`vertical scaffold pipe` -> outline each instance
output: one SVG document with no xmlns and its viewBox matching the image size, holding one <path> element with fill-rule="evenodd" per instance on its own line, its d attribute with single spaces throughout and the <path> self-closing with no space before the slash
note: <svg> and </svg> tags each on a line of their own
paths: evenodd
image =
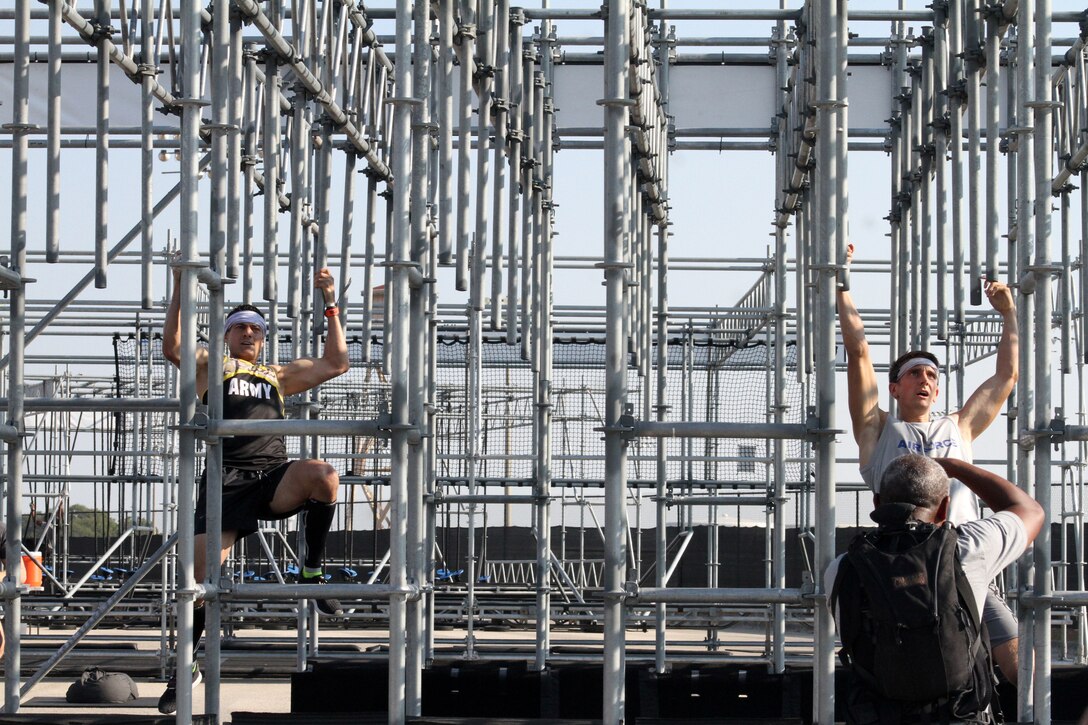
<svg viewBox="0 0 1088 725">
<path fill-rule="evenodd" d="M 1052 159 L 1051 4 L 1050 0 L 1036 0 L 1034 25 L 1036 32 L 1034 153 L 1035 157 L 1035 258 L 1034 262 L 1035 294 L 1034 336 L 1041 344 L 1034 345 L 1035 361 L 1035 401 L 1033 427 L 1039 432 L 1049 428 L 1053 411 L 1051 400 L 1052 383 L 1050 333 L 1052 325 L 1051 272 L 1051 207 Z M 1046 520 L 1034 543 L 1034 593 L 1037 598 L 1034 610 L 1034 658 L 1035 672 L 1033 697 L 1034 721 L 1046 723 L 1051 721 L 1051 609 L 1046 599 L 1051 593 L 1051 506 L 1052 456 L 1050 442 L 1046 437 L 1040 437 L 1035 448 L 1035 497 L 1045 512 Z"/>
<path fill-rule="evenodd" d="M 153 142 L 154 100 L 152 90 L 157 72 L 157 59 L 153 54 L 154 6 L 152 0 L 141 0 L 141 49 L 142 63 L 139 67 L 141 83 L 141 309 L 152 309 L 152 274 L 154 202 L 153 191 L 154 153 Z M 59 115 L 59 60 L 58 56 L 57 99 L 57 110 Z M 59 117 L 56 169 L 59 176 Z M 50 164 L 54 160 L 50 146 Z M 52 114 L 50 120 L 52 132 Z M 50 215 L 52 209 L 50 198 Z M 48 218 L 47 223 L 54 220 Z"/>
<path fill-rule="evenodd" d="M 96 30 L 98 34 L 96 127 L 95 220 L 95 288 L 104 289 L 107 285 L 108 249 L 108 190 L 110 103 L 110 65 L 109 49 L 111 45 L 110 34 L 110 13 L 112 3 L 108 0 L 96 0 Z"/>
<path fill-rule="evenodd" d="M 293 108 L 290 139 L 291 155 L 290 227 L 287 276 L 288 284 L 286 315 L 290 318 L 297 319 L 301 308 L 302 267 L 304 235 L 309 234 L 305 218 L 309 205 L 310 113 L 307 92 L 301 83 L 296 83 L 292 100 Z M 305 47 L 305 40 L 297 46 Z"/>
<path fill-rule="evenodd" d="M 374 299 L 373 272 L 375 252 L 375 240 L 377 224 L 377 187 L 378 179 L 377 175 L 368 171 L 363 171 L 367 179 L 367 195 L 365 204 L 366 214 L 366 223 L 364 243 L 363 295 L 362 328 L 361 335 L 363 344 L 362 361 L 367 363 L 370 359 L 371 341 L 374 313 Z"/>
<path fill-rule="evenodd" d="M 214 587 L 220 581 L 222 541 L 222 447 L 219 438 L 207 441 L 206 454 L 206 535 L 204 584 Z M 209 421 L 223 420 L 223 395 L 224 315 L 224 293 L 221 279 L 209 275 L 209 320 L 208 377 L 209 383 L 207 393 Z M 207 679 L 205 689 L 205 714 L 218 716 L 220 712 L 221 656 L 221 610 L 218 596 L 204 602 L 206 620 L 205 649 L 205 672 Z"/>
<path fill-rule="evenodd" d="M 30 52 L 30 3 L 20 3 L 16 5 L 12 105 L 12 152 L 10 243 L 10 260 L 13 272 L 22 275 L 26 269 L 27 218 L 28 202 L 27 194 Z M 23 461 L 24 445 L 22 435 L 6 443 L 7 484 L 6 507 L 6 549 L 7 555 L 5 585 L 18 585 L 17 574 L 21 568 Z M 10 351 L 8 424 L 24 430 L 24 365 L 26 310 L 25 287 L 12 291 L 10 298 Z M 21 594 L 17 590 L 4 600 L 4 633 L 7 644 L 4 659 L 5 674 L 4 687 L 5 692 L 4 709 L 5 713 L 17 713 L 20 705 L 21 645 Z"/>
<path fill-rule="evenodd" d="M 985 73 L 987 90 L 986 99 L 986 203 L 985 266 L 983 272 L 987 280 L 997 280 L 997 245 L 1000 232 L 999 225 L 997 176 L 1000 130 L 1000 76 L 1001 30 L 999 13 L 994 11 L 987 22 L 986 51 L 986 69 Z M 981 287 L 981 279 L 971 279 L 972 290 L 977 286 Z M 973 304 L 981 304 L 981 290 L 978 295 L 979 302 L 974 302 L 976 295 L 972 292 Z"/>
<path fill-rule="evenodd" d="M 459 0 L 460 20 L 457 37 L 459 66 L 458 77 L 459 114 L 458 159 L 457 238 L 456 253 L 456 290 L 467 291 L 469 284 L 469 213 L 471 206 L 470 183 L 472 128 L 472 106 L 471 102 L 474 67 L 473 51 L 476 34 L 475 0 Z M 481 104 L 479 113 L 482 117 L 487 112 Z"/>
<path fill-rule="evenodd" d="M 609 723 L 624 722 L 625 682 L 625 618 L 624 587 L 626 558 L 626 442 L 618 426 L 627 402 L 626 360 L 627 340 L 623 326 L 626 277 L 623 248 L 626 223 L 624 215 L 626 193 L 621 181 L 627 176 L 630 160 L 624 153 L 628 113 L 629 23 L 630 0 L 608 0 L 606 6 L 604 105 L 604 269 L 606 288 L 606 317 L 605 488 L 604 642 L 603 655 L 603 720 Z"/>
<path fill-rule="evenodd" d="M 510 13 L 510 48 L 508 66 L 509 71 L 508 90 L 508 130 L 510 165 L 508 200 L 509 210 L 506 318 L 506 344 L 513 345 L 517 343 L 519 323 L 518 310 L 519 284 L 519 255 L 520 239 L 517 231 L 521 228 L 522 200 L 522 141 L 523 137 L 522 106 L 525 98 L 523 64 L 523 41 L 522 28 L 525 22 L 523 10 L 515 9 Z M 521 265 L 526 261 L 522 258 Z"/>
<path fill-rule="evenodd" d="M 431 49 L 429 37 L 430 0 L 415 0 L 413 8 L 413 73 L 411 197 L 411 261 L 424 277 L 429 277 L 430 241 L 428 234 L 429 210 L 427 188 L 430 164 L 430 119 Z M 409 583 L 421 587 L 428 583 L 427 554 L 424 547 L 426 538 L 423 526 L 425 522 L 424 500 L 425 468 L 424 448 L 420 439 L 408 448 L 408 481 L 407 562 Z M 425 390 L 427 321 L 425 317 L 425 285 L 414 285 L 409 294 L 410 333 L 409 352 L 409 420 L 421 430 L 425 428 Z M 420 716 L 422 701 L 422 671 L 425 665 L 424 652 L 423 599 L 407 602 L 406 713 L 410 716 Z"/>
<path fill-rule="evenodd" d="M 240 270 L 243 304 L 252 304 L 253 271 L 254 201 L 256 156 L 258 132 L 258 97 L 256 53 L 253 45 L 247 43 L 244 47 L 244 121 L 241 152 L 242 169 L 244 177 L 242 191 L 243 202 L 242 217 L 241 266 Z"/>
<path fill-rule="evenodd" d="M 549 52 L 541 59 L 545 84 L 543 100 L 544 110 L 542 169 L 542 205 L 541 306 L 541 325 L 538 331 L 539 345 L 538 366 L 538 437 L 537 446 L 538 466 L 536 515 L 537 541 L 536 564 L 538 573 L 537 580 L 535 669 L 541 671 L 545 668 L 550 650 L 551 554 L 552 549 L 550 509 L 552 470 L 552 442 L 551 438 L 552 412 L 551 392 L 553 351 L 552 293 L 554 266 L 552 236 L 553 207 L 551 201 L 553 159 L 552 152 L 552 136 L 554 117 L 551 94 L 554 66 Z M 541 28 L 546 32 L 550 31 L 550 21 L 545 20 Z"/>
<path fill-rule="evenodd" d="M 61 3 L 49 4 L 48 49 L 48 77 L 47 81 L 48 103 L 47 131 L 46 250 L 46 261 L 53 264 L 59 260 L 60 238 L 60 176 L 61 96 L 61 50 Z M 150 53 L 150 34 L 153 27 L 152 16 L 148 11 L 150 0 L 143 0 L 141 7 L 141 28 L 143 32 L 141 46 L 145 64 Z M 144 81 L 145 106 L 148 102 L 148 84 Z"/>
<path fill-rule="evenodd" d="M 774 354 L 774 422 L 779 425 L 785 422 L 787 284 L 786 227 L 779 225 L 775 227 L 774 276 L 775 292 L 773 326 Z M 786 571 L 785 493 L 786 489 L 785 444 L 780 438 L 773 442 L 773 484 L 775 503 L 773 510 L 772 575 L 770 586 L 774 588 L 784 588 Z M 788 58 L 785 21 L 779 19 L 774 30 L 776 86 L 779 90 L 779 108 L 787 102 Z M 780 603 L 773 605 L 772 653 L 774 673 L 784 672 L 786 628 L 785 605 Z M 776 156 L 777 186 L 781 198 L 790 173 L 789 157 L 784 152 L 791 131 L 785 124 L 780 124 L 778 135 L 778 152 Z M 787 6 L 785 0 L 780 0 L 779 7 L 784 10 Z M 660 352 L 658 358 L 659 368 L 664 366 Z M 659 467 L 663 463 L 659 455 Z"/>
<path fill-rule="evenodd" d="M 926 350 L 931 346 L 930 341 L 932 330 L 930 310 L 933 241 L 934 237 L 932 207 L 934 169 L 934 131 L 933 127 L 934 113 L 934 40 L 931 28 L 925 28 L 920 42 L 922 46 L 922 62 L 919 68 L 920 76 L 918 85 L 919 93 L 917 103 L 919 118 L 918 130 L 921 141 L 919 148 L 919 169 L 920 173 L 917 197 L 919 206 L 920 250 L 918 265 L 921 271 L 919 290 L 920 294 L 918 316 L 921 323 L 921 347 Z"/>
<path fill-rule="evenodd" d="M 437 0 L 439 9 L 438 28 L 439 32 L 438 53 L 439 68 L 436 75 L 439 154 L 438 163 L 439 172 L 438 203 L 439 207 L 438 218 L 438 264 L 445 266 L 453 262 L 453 239 L 456 232 L 453 220 L 453 103 L 454 95 L 453 72 L 453 40 L 455 28 L 454 11 L 455 0 Z"/>
<path fill-rule="evenodd" d="M 495 138 L 493 163 L 495 172 L 493 187 L 492 251 L 491 256 L 492 276 L 491 280 L 490 323 L 492 329 L 497 330 L 502 326 L 503 257 L 504 237 L 506 231 L 506 209 L 504 199 L 506 192 L 506 166 L 504 162 L 510 106 L 510 64 L 509 41 L 510 13 L 509 0 L 498 0 L 494 12 L 494 34 L 496 53 L 494 60 L 495 69 L 492 111 Z"/>
<path fill-rule="evenodd" d="M 910 262 L 908 268 L 911 275 L 910 298 L 908 311 L 912 326 L 911 348 L 924 348 L 928 346 L 928 319 L 924 313 L 927 308 L 925 293 L 927 289 L 930 270 L 924 267 L 924 251 L 929 242 L 923 235 L 923 217 L 922 190 L 925 183 L 925 163 L 923 152 L 925 127 L 922 112 L 924 97 L 922 86 L 923 67 L 921 62 L 913 62 L 908 67 L 911 86 L 910 95 L 910 107 L 909 162 L 908 171 L 910 175 Z"/>
<path fill-rule="evenodd" d="M 263 151 L 264 197 L 263 220 L 264 235 L 263 256 L 263 299 L 272 303 L 278 296 L 278 228 L 280 173 L 280 105 L 281 79 L 278 62 L 274 53 L 267 53 L 265 71 L 262 145 Z"/>
<path fill-rule="evenodd" d="M 198 98 L 201 43 L 201 15 L 198 0 L 183 0 L 181 7 L 181 44 L 184 73 L 181 78 L 182 96 L 185 100 L 182 110 L 180 222 L 179 241 L 182 261 L 185 265 L 181 276 L 180 317 L 181 347 L 180 351 L 179 404 L 180 408 L 178 506 L 177 638 L 176 675 L 180 684 L 190 680 L 193 659 L 194 543 L 195 436 L 189 425 L 196 411 L 196 304 L 194 268 L 197 262 L 197 246 L 199 235 L 199 165 L 198 152 L 201 104 Z M 190 722 L 192 718 L 192 689 L 179 686 L 177 702 L 177 722 Z"/>
<path fill-rule="evenodd" d="M 225 260 L 225 276 L 236 280 L 240 274 L 240 261 L 241 235 L 243 227 L 242 206 L 243 159 L 242 154 L 243 114 L 245 98 L 243 67 L 246 62 L 243 43 L 242 20 L 240 15 L 234 13 L 230 18 L 229 83 L 229 104 L 227 121 L 229 125 L 228 150 L 227 222 Z"/>
<path fill-rule="evenodd" d="M 210 128 L 211 150 L 210 196 L 209 221 L 210 226 L 209 245 L 209 266 L 219 274 L 224 274 L 226 238 L 227 135 L 230 103 L 229 51 L 230 47 L 229 28 L 229 4 L 221 1 L 213 6 L 210 61 L 211 71 L 211 110 L 212 124 Z"/>
<path fill-rule="evenodd" d="M 814 346 L 817 415 L 822 431 L 816 445 L 816 551 L 813 563 L 819 591 L 826 595 L 830 588 L 822 576 L 835 554 L 835 438 L 832 430 L 835 416 L 835 278 L 832 272 L 834 242 L 843 230 L 838 226 L 846 221 L 838 216 L 842 209 L 836 175 L 840 173 L 836 143 L 846 143 L 847 130 L 840 126 L 842 116 L 838 111 L 844 97 L 845 81 L 841 74 L 840 58 L 847 40 L 842 34 L 839 15 L 846 13 L 845 0 L 820 4 L 817 14 L 817 93 L 821 117 L 817 142 L 817 159 L 823 166 L 817 190 L 817 205 L 820 224 L 815 249 L 818 272 L 814 315 L 815 319 Z M 815 609 L 815 631 L 813 720 L 818 723 L 831 723 L 834 719 L 834 623 L 826 606 L 817 605 Z"/>
<path fill-rule="evenodd" d="M 934 111 L 933 115 L 936 215 L 935 225 L 937 318 L 937 336 L 940 341 L 948 340 L 947 288 L 948 206 L 947 171 L 948 122 L 947 99 L 949 84 L 948 34 L 947 7 L 937 7 L 934 17 L 934 61 L 932 89 L 934 93 Z"/>
<path fill-rule="evenodd" d="M 488 217 L 490 178 L 490 150 L 491 122 L 493 113 L 492 92 L 495 71 L 490 41 L 495 9 L 491 2 L 479 3 L 477 19 L 479 36 L 478 48 L 480 55 L 476 73 L 479 101 L 476 140 L 477 145 L 475 211 L 475 230 L 470 256 L 471 280 L 472 288 L 470 298 L 475 299 L 474 308 L 483 311 L 484 304 L 483 282 L 486 268 L 488 231 Z"/>
<path fill-rule="evenodd" d="M 964 319 L 964 308 L 963 267 L 964 263 L 963 242 L 963 207 L 964 199 L 963 176 L 963 115 L 965 95 L 964 86 L 963 37 L 963 3 L 950 3 L 948 9 L 948 53 L 952 59 L 946 98 L 949 120 L 949 131 L 951 158 L 952 234 L 953 320 L 961 336 Z"/>
<path fill-rule="evenodd" d="M 979 36 L 979 0 L 967 0 L 967 7 L 964 13 L 964 51 L 966 62 L 967 122 L 968 152 L 968 202 L 969 206 L 968 223 L 968 247 L 970 294 L 970 305 L 981 305 L 981 288 L 979 284 L 982 272 L 981 259 L 982 234 L 980 181 L 981 139 L 981 90 L 980 81 L 981 67 L 985 59 Z"/>
<path fill-rule="evenodd" d="M 410 201 L 411 193 L 411 108 L 401 101 L 394 106 L 390 156 L 393 162 L 391 259 L 390 284 L 387 294 L 390 314 L 385 325 L 384 339 L 388 340 L 391 408 L 393 429 L 390 450 L 390 584 L 402 592 L 407 584 L 407 540 L 409 431 L 410 416 L 408 387 L 410 383 L 409 370 L 410 336 L 409 270 L 411 255 Z M 390 637 L 388 710 L 390 723 L 404 723 L 406 715 L 406 601 L 403 595 L 395 594 L 390 601 Z M 398 99 L 410 99 L 413 93 L 411 67 L 406 54 L 411 42 L 412 19 L 411 0 L 396 0 L 396 47 L 406 52 L 395 65 L 395 93 Z"/>
<path fill-rule="evenodd" d="M 1017 126 L 1023 130 L 1018 136 L 1016 159 L 1016 186 L 1019 191 L 1016 210 L 1017 222 L 1017 239 L 1015 245 L 1015 270 L 1018 277 L 1010 277 L 1010 282 L 1016 281 L 1018 326 L 1025 340 L 1032 339 L 1035 297 L 1028 283 L 1035 241 L 1035 178 L 1034 139 L 1031 130 L 1034 125 L 1034 65 L 1035 47 L 1034 18 L 1035 0 L 1020 0 L 1018 6 L 1018 25 L 1016 66 Z M 1025 441 L 1035 408 L 1035 362 L 1033 345 L 1019 345 L 1019 375 L 1014 397 L 1016 441 Z M 1032 721 L 1032 683 L 1034 630 L 1029 608 L 1019 607 L 1018 711 L 1017 721 Z M 1032 446 L 1017 446 L 1016 481 L 1020 487 L 1030 493 L 1034 491 L 1035 472 Z M 1032 555 L 1027 551 L 1017 564 L 1017 583 L 1020 591 L 1030 591 L 1032 587 Z"/>
<path fill-rule="evenodd" d="M 522 111 L 522 153 L 521 192 L 522 196 L 521 257 L 520 304 L 521 357 L 525 360 L 529 360 L 532 342 L 532 276 L 534 272 L 532 261 L 532 248 L 534 209 L 533 202 L 533 184 L 537 159 L 534 155 L 534 139 L 540 132 L 534 123 L 534 108 L 536 104 L 535 87 L 535 48 L 531 43 L 524 51 L 522 60 L 523 66 L 522 81 L 523 94 Z"/>
</svg>

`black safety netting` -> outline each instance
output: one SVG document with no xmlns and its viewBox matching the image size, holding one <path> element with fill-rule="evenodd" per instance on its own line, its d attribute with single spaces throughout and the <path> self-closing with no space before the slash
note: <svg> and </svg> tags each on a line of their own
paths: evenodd
<svg viewBox="0 0 1088 725">
<path fill-rule="evenodd" d="M 464 336 L 443 335 L 436 346 L 434 425 L 438 477 L 457 480 L 468 476 L 470 398 L 479 402 L 480 420 L 476 478 L 495 481 L 532 478 L 535 458 L 534 418 L 537 413 L 533 367 L 522 358 L 520 345 L 508 345 L 504 339 L 485 339 L 481 346 L 481 369 L 478 390 L 469 390 L 469 344 Z M 743 347 L 690 335 L 669 340 L 665 400 L 667 421 L 773 422 L 775 406 L 774 346 L 752 342 Z M 552 479 L 592 482 L 604 479 L 605 343 L 601 338 L 559 337 L 554 342 L 551 399 Z M 672 439 L 663 439 L 667 451 L 667 480 L 750 483 L 769 480 L 775 442 L 761 439 Z M 350 371 L 321 385 L 317 393 L 318 416 L 341 420 L 372 420 L 389 410 L 390 387 L 380 338 L 373 338 L 365 351 L 363 339 L 348 340 Z M 117 338 L 117 395 L 157 397 L 166 395 L 166 372 L 159 341 L 141 338 L 138 352 L 136 338 Z M 358 436 L 321 436 L 316 454 L 332 463 L 340 473 L 372 478 L 389 475 L 389 448 L 387 439 Z M 167 413 L 118 413 L 113 430 L 118 450 L 167 450 Z M 628 354 L 627 397 L 634 417 L 656 419 L 657 389 L 656 350 L 651 351 L 651 363 L 640 370 L 636 356 Z M 804 423 L 806 410 L 805 387 L 797 380 L 795 346 L 786 347 L 783 395 L 783 423 Z M 631 440 L 628 449 L 628 479 L 655 480 L 657 473 L 657 440 Z M 787 482 L 801 480 L 804 442 L 789 440 L 783 443 Z M 125 457 L 116 464 L 160 471 L 161 456 Z M 291 456 L 303 455 L 299 437 L 287 438 Z M 288 400 L 289 412 L 310 398 L 308 393 Z M 290 346 L 281 342 L 281 357 L 288 355 Z"/>
<path fill-rule="evenodd" d="M 174 438 L 177 413 L 169 412 L 130 411 L 105 414 L 106 432 L 105 450 L 109 450 L 108 474 L 118 476 L 163 476 L 164 458 L 161 454 L 175 451 Z M 135 333 L 124 336 L 114 335 L 115 374 L 113 394 L 118 398 L 168 398 L 168 365 L 162 355 L 161 337 L 141 333 L 138 337 Z"/>
</svg>

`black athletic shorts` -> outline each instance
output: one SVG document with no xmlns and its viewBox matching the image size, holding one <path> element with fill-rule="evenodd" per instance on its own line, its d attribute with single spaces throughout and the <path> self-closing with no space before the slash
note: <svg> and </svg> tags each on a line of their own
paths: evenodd
<svg viewBox="0 0 1088 725">
<path fill-rule="evenodd" d="M 278 520 L 288 518 L 302 510 L 302 506 L 284 513 L 273 513 L 269 507 L 277 488 L 292 462 L 285 462 L 277 466 L 263 471 L 252 471 L 223 467 L 222 531 L 237 531 L 239 539 L 257 531 L 259 527 L 258 520 Z M 199 535 L 207 532 L 206 502 L 207 498 L 207 471 L 200 478 L 195 520 L 195 533 Z"/>
</svg>

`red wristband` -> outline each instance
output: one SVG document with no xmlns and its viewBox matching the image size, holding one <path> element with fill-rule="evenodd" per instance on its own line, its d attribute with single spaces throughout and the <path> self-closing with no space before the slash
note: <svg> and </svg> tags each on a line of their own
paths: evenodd
<svg viewBox="0 0 1088 725">
<path fill-rule="evenodd" d="M 337 317 L 339 313 L 339 309 L 337 305 L 330 305 L 325 308 L 324 314 L 326 318 Z"/>
</svg>

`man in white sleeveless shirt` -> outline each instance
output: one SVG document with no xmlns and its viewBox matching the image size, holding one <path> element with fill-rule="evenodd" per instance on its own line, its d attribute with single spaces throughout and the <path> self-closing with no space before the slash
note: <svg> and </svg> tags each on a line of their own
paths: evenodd
<svg viewBox="0 0 1088 725">
<path fill-rule="evenodd" d="M 1012 293 L 1003 282 L 987 282 L 985 292 L 992 306 L 1003 318 L 1003 332 L 997 348 L 996 372 L 976 389 L 961 410 L 945 416 L 931 416 L 939 391 L 940 370 L 937 356 L 919 349 L 902 354 L 889 368 L 889 390 L 898 407 L 898 418 L 879 407 L 880 388 L 864 331 L 864 324 L 848 291 L 839 289 L 837 302 L 841 331 L 847 362 L 848 404 L 863 478 L 879 497 L 879 482 L 887 465 L 898 456 L 913 452 L 937 458 L 946 457 L 973 462 L 971 444 L 996 419 L 1016 383 L 1018 372 L 1018 329 Z M 1000 596 L 990 592 L 983 616 L 988 628 L 995 662 L 1009 681 L 1016 684 L 1018 647 L 1016 619 Z M 980 518 L 976 497 L 959 480 L 951 480 L 948 520 L 957 525 Z M 852 260 L 854 246 L 848 246 L 847 265 Z"/>
</svg>

